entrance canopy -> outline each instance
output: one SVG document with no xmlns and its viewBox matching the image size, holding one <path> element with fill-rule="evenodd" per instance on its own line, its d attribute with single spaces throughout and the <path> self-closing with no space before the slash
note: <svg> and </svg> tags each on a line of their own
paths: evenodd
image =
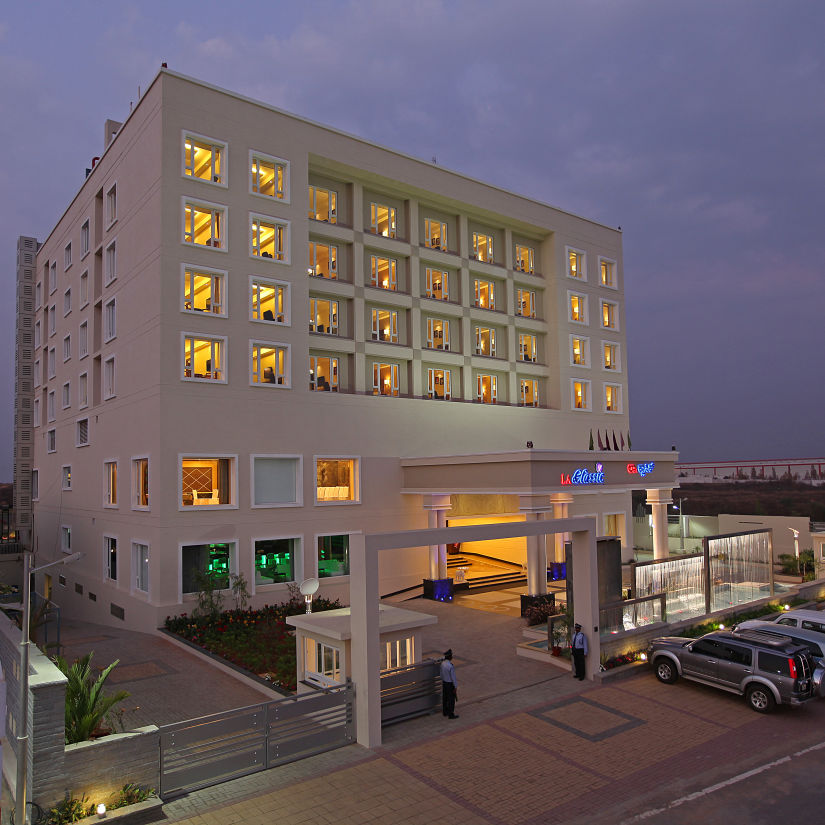
<svg viewBox="0 0 825 825">
<path fill-rule="evenodd" d="M 493 494 L 538 495 L 558 493 L 599 492 L 622 492 L 635 489 L 672 489 L 675 485 L 675 463 L 678 457 L 677 452 L 605 451 L 563 451 L 527 449 L 520 451 L 463 455 L 401 458 L 403 483 L 402 492 L 408 494 Z"/>
</svg>

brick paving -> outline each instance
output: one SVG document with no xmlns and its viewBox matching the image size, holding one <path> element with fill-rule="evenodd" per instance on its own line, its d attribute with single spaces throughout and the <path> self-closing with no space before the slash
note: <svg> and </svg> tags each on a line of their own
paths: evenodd
<svg viewBox="0 0 825 825">
<path fill-rule="evenodd" d="M 422 642 L 428 652 L 453 647 L 459 682 L 458 721 L 448 721 L 436 714 L 384 729 L 382 747 L 372 752 L 355 745 L 192 793 L 164 804 L 164 819 L 182 825 L 298 825 L 323 823 L 385 825 L 553 825 L 609 825 L 823 739 L 825 702 L 797 709 L 781 708 L 772 716 L 755 715 L 739 697 L 686 682 L 662 686 L 646 668 L 623 680 L 581 684 L 563 670 L 514 655 L 523 625 L 517 618 L 420 600 L 404 606 L 439 615 L 439 624 L 425 629 Z M 66 634 L 70 657 L 82 639 L 95 639 L 96 661 L 102 664 L 120 656 L 124 687 L 140 700 L 143 715 L 183 718 L 261 701 L 259 693 L 157 637 L 92 626 L 78 626 Z"/>
</svg>

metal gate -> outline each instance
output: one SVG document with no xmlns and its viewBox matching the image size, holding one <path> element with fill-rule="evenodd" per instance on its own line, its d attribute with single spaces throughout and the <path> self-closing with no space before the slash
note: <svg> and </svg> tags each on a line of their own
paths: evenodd
<svg viewBox="0 0 825 825">
<path fill-rule="evenodd" d="M 353 684 L 348 680 L 345 685 L 215 714 L 160 727 L 160 795 L 164 799 L 350 744 L 354 742 Z"/>
<path fill-rule="evenodd" d="M 416 664 L 385 671 L 381 675 L 381 718 L 383 726 L 406 720 L 418 716 L 429 714 L 441 708 L 441 689 L 440 664 L 434 660 L 425 660 Z"/>
</svg>

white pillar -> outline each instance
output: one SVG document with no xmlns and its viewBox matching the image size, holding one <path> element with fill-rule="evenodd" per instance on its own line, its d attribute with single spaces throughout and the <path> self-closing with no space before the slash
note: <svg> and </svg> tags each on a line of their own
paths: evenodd
<svg viewBox="0 0 825 825">
<path fill-rule="evenodd" d="M 592 681 L 599 668 L 600 660 L 599 613 L 598 578 L 598 568 L 595 519 L 591 530 L 572 532 L 572 550 L 574 571 L 573 582 L 574 621 L 580 623 L 588 640 L 588 654 L 585 660 L 585 676 Z"/>
<path fill-rule="evenodd" d="M 647 503 L 651 506 L 652 514 L 653 546 L 654 560 L 665 559 L 669 558 L 668 535 L 667 507 L 672 501 L 672 490 L 666 489 L 648 489 L 647 494 Z"/>
<path fill-rule="evenodd" d="M 572 494 L 566 493 L 555 493 L 550 496 L 553 507 L 553 515 L 555 519 L 569 518 L 569 504 L 573 503 L 573 498 Z M 570 540 L 570 533 L 559 533 L 554 536 L 554 553 L 556 562 L 565 562 L 565 552 L 564 550 L 565 542 Z"/>
<path fill-rule="evenodd" d="M 355 688 L 356 734 L 358 744 L 368 748 L 380 747 L 381 743 L 381 716 L 379 604 L 378 575 L 378 553 L 374 552 L 367 558 L 364 534 L 351 534 L 349 539 L 351 624 L 350 671 Z"/>
<path fill-rule="evenodd" d="M 527 587 L 528 595 L 543 595 L 547 593 L 547 564 L 546 539 L 544 535 L 526 537 Z M 525 512 L 527 522 L 543 520 L 545 512 L 551 508 L 546 495 L 520 495 L 519 500 L 519 508 L 521 512 Z"/>
<path fill-rule="evenodd" d="M 433 528 L 446 528 L 446 511 L 452 508 L 450 495 L 435 495 L 429 494 L 423 496 L 423 508 L 428 511 L 428 527 Z M 430 545 L 429 552 L 429 579 L 442 579 L 447 578 L 446 544 Z"/>
</svg>

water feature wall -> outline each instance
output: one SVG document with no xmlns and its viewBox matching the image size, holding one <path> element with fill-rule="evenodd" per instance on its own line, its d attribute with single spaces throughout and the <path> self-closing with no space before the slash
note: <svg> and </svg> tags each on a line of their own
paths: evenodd
<svg viewBox="0 0 825 825">
<path fill-rule="evenodd" d="M 706 609 L 705 586 L 705 554 L 696 554 L 659 561 L 639 563 L 635 569 L 635 597 L 648 596 L 659 593 L 666 593 L 667 621 L 676 621 L 702 615 Z"/>
<path fill-rule="evenodd" d="M 766 530 L 705 538 L 705 543 L 710 589 L 710 612 L 768 597 L 774 595 L 771 532 Z"/>
</svg>

